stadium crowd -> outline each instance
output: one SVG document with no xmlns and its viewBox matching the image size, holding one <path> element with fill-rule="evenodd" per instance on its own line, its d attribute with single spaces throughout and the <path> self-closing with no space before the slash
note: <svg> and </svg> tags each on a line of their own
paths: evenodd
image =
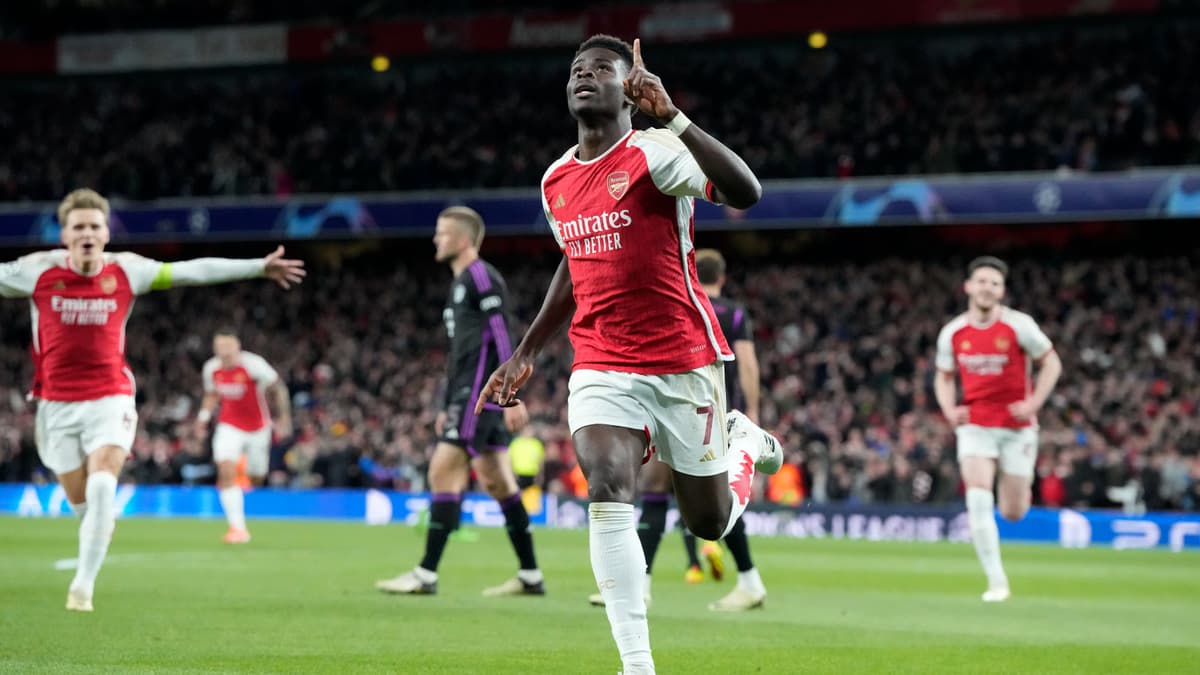
<svg viewBox="0 0 1200 675">
<path fill-rule="evenodd" d="M 823 51 L 811 50 L 795 41 L 774 44 L 646 45 L 647 65 L 665 81 L 682 110 L 745 157 L 761 178 L 1042 170 L 1092 171 L 1200 162 L 1200 22 L 1180 20 L 1087 28 L 1014 28 L 981 37 L 958 33 L 847 39 Z M 447 56 L 396 64 L 386 73 L 372 73 L 363 65 L 338 67 L 12 81 L 0 119 L 0 201 L 55 200 L 75 185 L 91 184 L 111 196 L 140 199 L 176 196 L 251 195 L 536 185 L 547 165 L 575 141 L 564 103 L 567 50 L 494 57 Z"/>
<path fill-rule="evenodd" d="M 445 365 L 445 334 L 439 320 L 450 276 L 443 268 L 392 256 L 354 259 L 352 264 L 317 263 L 303 288 L 284 295 L 265 284 L 175 291 L 144 297 L 129 325 L 128 356 L 139 379 L 141 426 L 124 480 L 142 483 L 211 482 L 210 452 L 193 438 L 191 422 L 201 395 L 199 367 L 211 353 L 211 333 L 220 323 L 240 326 L 244 346 L 274 362 L 291 388 L 298 434 L 277 447 L 270 481 L 277 485 L 423 488 L 426 457 L 433 444 L 434 402 Z M 790 449 L 784 483 L 759 483 L 757 497 L 792 504 L 802 501 L 943 503 L 960 499 L 953 438 L 932 397 L 934 341 L 940 326 L 965 307 L 960 288 L 962 261 L 886 259 L 862 263 L 736 265 L 728 292 L 744 300 L 755 322 L 764 385 L 763 418 Z M 1185 258 L 1127 257 L 1092 261 L 1018 260 L 1010 279 L 1013 304 L 1037 317 L 1063 357 L 1065 373 L 1043 412 L 1035 501 L 1049 505 L 1114 507 L 1140 502 L 1150 509 L 1200 509 L 1200 380 L 1196 372 L 1200 330 L 1200 287 Z M 0 391 L 8 393 L 0 417 L 0 480 L 44 480 L 32 442 L 32 415 L 22 397 L 28 381 L 28 311 L 22 303 L 0 304 Z M 546 354 L 535 379 L 524 393 L 533 421 L 528 431 L 547 446 L 542 486 L 560 494 L 579 490 L 575 458 L 565 426 L 566 378 L 570 356 L 565 338 Z M 539 305 L 554 262 L 495 258 L 510 282 L 520 331 Z"/>
<path fill-rule="evenodd" d="M 14 2 L 0 4 L 0 39 L 46 39 L 65 34 L 172 29 L 189 29 L 201 26 L 284 22 L 292 23 L 377 21 L 401 17 L 460 16 L 488 11 L 495 12 L 561 10 L 577 10 L 579 4 L 568 0 L 492 0 L 482 3 L 477 0 L 374 0 L 368 3 L 332 3 L 321 0 L 44 0 L 40 2 Z M 631 0 L 608 0 L 599 4 L 605 6 L 631 4 Z"/>
</svg>

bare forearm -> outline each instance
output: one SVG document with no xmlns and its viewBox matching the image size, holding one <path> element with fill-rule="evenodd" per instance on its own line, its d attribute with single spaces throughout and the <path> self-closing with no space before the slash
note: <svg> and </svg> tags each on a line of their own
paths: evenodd
<svg viewBox="0 0 1200 675">
<path fill-rule="evenodd" d="M 212 417 L 213 412 L 217 407 L 219 400 L 218 395 L 215 393 L 206 393 L 202 399 L 197 415 L 197 419 L 202 423 L 207 423 Z"/>
<path fill-rule="evenodd" d="M 753 420 L 760 420 L 760 389 L 756 386 L 747 386 L 743 382 L 743 387 L 746 403 L 746 413 Z"/>
<path fill-rule="evenodd" d="M 754 205 L 761 198 L 762 190 L 760 182 L 742 158 L 695 124 L 691 124 L 679 137 L 689 149 L 702 171 L 718 190 L 723 201 L 730 206 L 743 209 Z"/>
<path fill-rule="evenodd" d="M 218 402 L 218 396 L 214 393 L 208 393 L 203 397 L 201 404 L 201 410 L 205 410 L 210 414 L 216 409 Z"/>
<path fill-rule="evenodd" d="M 934 387 L 935 391 L 935 397 L 943 413 L 946 414 L 956 406 L 957 400 L 956 384 L 953 374 L 943 372 L 939 371 L 935 377 Z"/>
<path fill-rule="evenodd" d="M 291 419 L 290 395 L 286 385 L 281 381 L 272 386 L 272 390 L 277 414 L 280 418 L 287 419 Z"/>
<path fill-rule="evenodd" d="M 753 343 L 749 341 L 737 341 L 734 345 L 734 349 L 737 360 L 737 366 L 739 382 L 745 398 L 746 408 L 744 412 L 754 420 L 758 421 L 760 413 L 761 381 L 760 369 Z"/>
<path fill-rule="evenodd" d="M 567 259 L 564 256 L 551 282 L 542 306 L 515 352 L 524 355 L 535 356 L 541 352 L 547 342 L 558 333 L 571 317 L 575 309 L 575 303 Z"/>
<path fill-rule="evenodd" d="M 1030 397 L 1036 408 L 1040 408 L 1048 398 L 1062 372 L 1062 366 L 1061 359 L 1052 351 L 1043 360 L 1036 379 L 1034 390 Z"/>
</svg>

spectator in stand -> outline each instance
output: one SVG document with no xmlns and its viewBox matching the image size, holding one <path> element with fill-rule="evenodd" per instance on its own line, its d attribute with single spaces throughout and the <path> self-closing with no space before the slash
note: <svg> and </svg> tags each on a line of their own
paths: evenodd
<svg viewBox="0 0 1200 675">
<path fill-rule="evenodd" d="M 421 490 L 433 440 L 432 400 L 445 365 L 444 332 L 417 327 L 437 325 L 444 292 L 438 271 L 388 250 L 337 268 L 324 264 L 301 289 L 282 296 L 251 286 L 230 286 L 220 299 L 186 289 L 144 297 L 127 334 L 129 359 L 139 376 L 141 433 L 124 480 L 176 482 L 212 481 L 210 454 L 185 438 L 198 401 L 193 389 L 213 331 L 222 322 L 256 326 L 242 337 L 247 350 L 283 355 L 276 367 L 293 393 L 297 437 L 274 467 L 271 484 L 305 486 L 343 484 Z M 941 320 L 960 304 L 953 291 L 962 259 L 884 259 L 816 264 L 741 263 L 748 267 L 730 270 L 729 287 L 755 316 L 771 317 L 756 333 L 763 383 L 762 415 L 788 448 L 804 451 L 800 467 L 806 500 L 863 503 L 884 495 L 924 504 L 961 501 L 953 438 L 931 400 L 932 365 L 927 358 Z M 1121 508 L 1107 493 L 1134 480 L 1148 509 L 1198 509 L 1196 456 L 1200 456 L 1200 384 L 1193 355 L 1200 342 L 1200 285 L 1187 257 L 1121 257 L 1102 260 L 1014 258 L 1010 284 L 1021 292 L 1013 301 L 1042 317 L 1065 362 L 1064 374 L 1041 416 L 1037 501 L 1053 505 Z M 0 410 L 0 479 L 14 481 L 45 480 L 30 449 L 32 418 L 22 403 L 28 381 L 29 318 L 19 305 L 0 307 Z M 539 364 L 545 376 L 524 398 L 547 451 L 543 488 L 560 494 L 571 493 L 570 472 L 577 466 L 564 423 L 567 347 L 565 339 Z M 549 280 L 548 265 L 523 258 L 495 259 L 508 273 L 517 316 L 532 316 Z M 191 321 L 181 328 L 176 319 L 185 309 Z"/>
<path fill-rule="evenodd" d="M 1010 171 L 1096 171 L 1200 163 L 1200 22 L 1170 16 L 1151 23 L 1017 29 L 971 43 L 957 31 L 913 38 L 900 34 L 860 43 L 847 36 L 828 50 L 813 51 L 795 42 L 665 47 L 660 75 L 674 86 L 696 123 L 723 138 L 762 179 Z M 396 64 L 387 74 L 355 69 L 189 72 L 156 79 L 135 75 L 94 80 L 5 81 L 6 109 L 0 115 L 0 201 L 48 200 L 77 184 L 90 184 L 108 194 L 128 199 L 533 186 L 556 154 L 543 140 L 550 129 L 565 132 L 558 97 L 562 67 L 548 55 L 521 54 L 510 59 L 467 60 L 446 56 Z M 268 7 L 229 0 L 205 16 L 268 16 L 290 9 L 300 16 L 337 14 L 314 0 Z M 143 14 L 144 3 L 110 0 L 120 16 L 137 21 L 196 5 L 179 0 L 161 0 Z M 739 90 L 733 100 L 706 96 L 714 85 Z M 448 103 L 441 90 L 452 79 L 461 93 Z M 520 92 L 504 85 L 515 79 L 525 83 Z"/>
</svg>

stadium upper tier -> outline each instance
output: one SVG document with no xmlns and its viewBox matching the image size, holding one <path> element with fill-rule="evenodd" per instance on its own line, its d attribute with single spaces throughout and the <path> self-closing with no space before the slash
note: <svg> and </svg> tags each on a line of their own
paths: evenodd
<svg viewBox="0 0 1200 675">
<path fill-rule="evenodd" d="M 78 185 L 91 185 L 112 196 L 136 199 L 182 196 L 398 191 L 444 188 L 536 187 L 547 165 L 574 142 L 574 124 L 565 109 L 568 48 L 517 54 L 394 61 L 389 71 L 375 74 L 364 66 L 246 70 L 9 80 L 0 124 L 0 200 L 54 200 Z M 844 41 L 818 52 L 796 43 L 646 46 L 647 66 L 663 78 L 681 110 L 744 156 L 762 179 L 1071 169 L 1087 171 L 1200 162 L 1200 23 L 1177 20 L 1073 30 L 1049 27 L 1011 30 L 983 38 L 957 33 Z"/>
<path fill-rule="evenodd" d="M 335 3 L 324 0 L 59 0 L 55 2 L 10 2 L 0 4 L 0 38 L 44 38 L 71 33 L 190 28 L 197 26 L 230 25 L 273 22 L 299 23 L 315 21 L 335 21 L 339 22 L 381 20 L 403 17 L 419 17 L 464 15 L 481 12 L 564 10 L 578 9 L 579 3 L 568 0 L 416 0 L 378 0 L 368 3 Z M 593 4 L 601 7 L 634 4 L 631 0 L 608 0 Z"/>
</svg>

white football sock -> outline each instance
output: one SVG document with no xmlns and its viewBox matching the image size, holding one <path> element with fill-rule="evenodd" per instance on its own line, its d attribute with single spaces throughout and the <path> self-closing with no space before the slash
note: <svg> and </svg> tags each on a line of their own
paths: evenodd
<svg viewBox="0 0 1200 675">
<path fill-rule="evenodd" d="M 743 590 L 752 594 L 758 595 L 765 594 L 766 590 L 756 567 L 744 572 L 738 572 L 737 586 Z"/>
<path fill-rule="evenodd" d="M 94 588 L 94 583 L 107 552 L 115 526 L 116 514 L 115 508 L 116 476 L 109 472 L 101 471 L 90 474 L 87 479 L 85 490 L 87 507 L 79 528 L 79 562 L 71 587 L 82 589 L 90 595 Z"/>
<path fill-rule="evenodd" d="M 70 504 L 71 511 L 78 519 L 82 519 L 86 515 L 87 509 L 87 504 L 88 503 L 84 502 L 79 504 Z"/>
<path fill-rule="evenodd" d="M 235 485 L 218 489 L 220 503 L 227 518 L 228 523 L 231 528 L 245 531 L 246 527 L 244 511 L 244 495 L 240 486 Z"/>
<path fill-rule="evenodd" d="M 637 533 L 637 520 L 633 505 L 613 502 L 592 502 L 589 507 L 589 533 L 591 562 L 596 582 L 604 601 L 613 636 L 617 644 L 625 672 L 654 673 L 651 652 L 644 594 L 646 562 Z"/>
<path fill-rule="evenodd" d="M 544 581 L 544 577 L 542 572 L 539 568 L 532 570 L 518 570 L 517 575 L 518 579 L 528 584 L 536 584 Z"/>
<path fill-rule="evenodd" d="M 989 588 L 1008 588 L 1008 582 L 1001 561 L 999 536 L 994 513 L 995 502 L 992 490 L 972 487 L 966 491 L 966 501 L 970 534 L 978 557 L 988 579 Z"/>
</svg>

